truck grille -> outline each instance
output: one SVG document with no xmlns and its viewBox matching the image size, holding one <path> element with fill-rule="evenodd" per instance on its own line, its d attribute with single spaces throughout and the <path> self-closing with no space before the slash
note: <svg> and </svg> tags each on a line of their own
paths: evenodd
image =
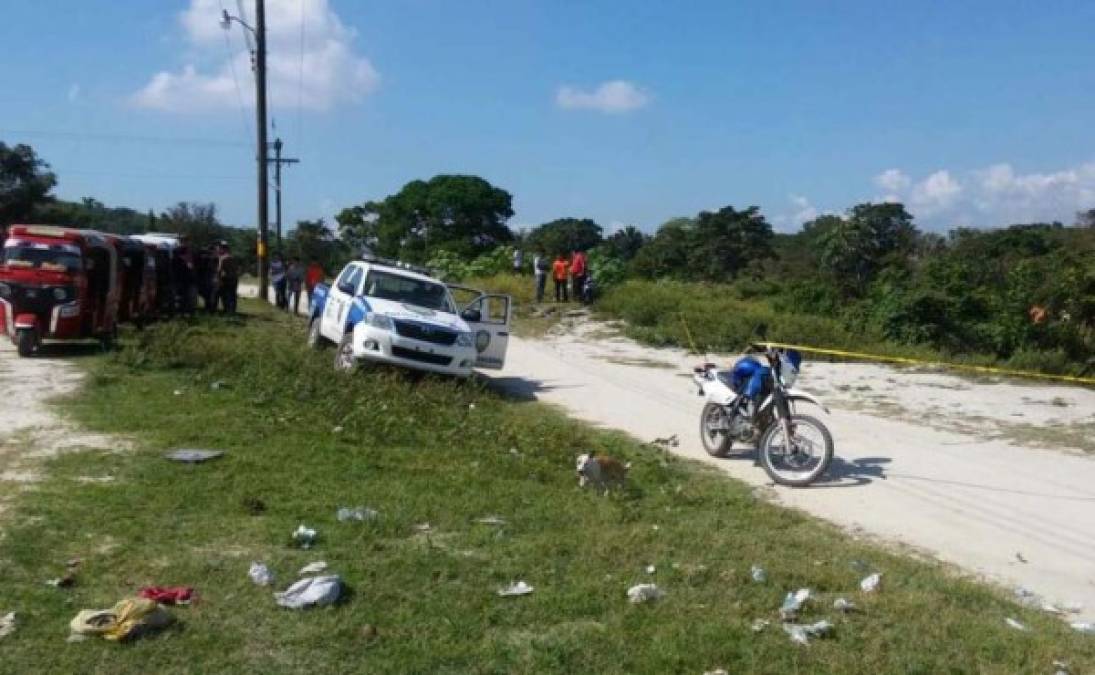
<svg viewBox="0 0 1095 675">
<path fill-rule="evenodd" d="M 452 361 L 451 357 L 422 352 L 393 345 L 391 349 L 394 356 L 401 358 L 430 364 L 440 366 L 448 366 Z"/>
<path fill-rule="evenodd" d="M 453 345 L 457 337 L 456 332 L 444 328 L 403 320 L 395 320 L 395 327 L 398 334 L 404 337 L 445 346 Z"/>
</svg>

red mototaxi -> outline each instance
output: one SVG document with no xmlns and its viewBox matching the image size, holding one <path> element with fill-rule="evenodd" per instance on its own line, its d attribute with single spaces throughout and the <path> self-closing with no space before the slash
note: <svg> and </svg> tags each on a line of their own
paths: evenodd
<svg viewBox="0 0 1095 675">
<path fill-rule="evenodd" d="M 73 340 L 96 339 L 109 347 L 116 335 L 120 292 L 119 283 L 120 273 L 117 250 L 101 233 L 62 227 L 33 225 L 12 225 L 0 255 L 0 330 L 16 344 L 21 356 L 30 356 L 46 340 Z"/>
</svg>

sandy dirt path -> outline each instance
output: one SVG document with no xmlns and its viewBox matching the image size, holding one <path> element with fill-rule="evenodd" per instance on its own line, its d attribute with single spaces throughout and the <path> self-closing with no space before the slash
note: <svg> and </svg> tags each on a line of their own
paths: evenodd
<svg viewBox="0 0 1095 675">
<path fill-rule="evenodd" d="M 543 339 L 512 339 L 505 369 L 492 377 L 498 385 L 515 394 L 559 405 L 572 415 L 599 425 L 625 430 L 644 442 L 675 434 L 681 439 L 678 454 L 713 465 L 741 480 L 769 491 L 782 504 L 802 509 L 858 533 L 908 545 L 997 583 L 1028 588 L 1052 603 L 1082 603 L 1081 617 L 1095 619 L 1095 453 L 1095 395 L 1090 389 L 968 379 L 945 374 L 907 371 L 869 364 L 806 363 L 798 386 L 823 397 L 833 415 L 818 414 L 833 431 L 837 456 L 827 481 L 809 489 L 775 488 L 749 455 L 716 460 L 704 452 L 697 429 L 702 402 L 686 373 L 701 359 L 678 350 L 649 348 L 613 335 L 603 327 L 578 318 Z M 734 357 L 723 355 L 716 362 L 728 365 Z"/>
<path fill-rule="evenodd" d="M 43 354 L 30 358 L 20 358 L 7 338 L 0 338 L 0 391 L 4 395 L 0 409 L 0 524 L 6 503 L 21 490 L 31 489 L 33 483 L 40 479 L 40 460 L 64 452 L 89 448 L 122 449 L 129 446 L 125 440 L 82 431 L 60 417 L 51 400 L 74 392 L 84 379 L 84 372 L 72 361 L 80 355 L 99 348 L 82 346 L 44 347 Z M 86 481 L 110 481 L 110 476 L 87 476 Z"/>
</svg>

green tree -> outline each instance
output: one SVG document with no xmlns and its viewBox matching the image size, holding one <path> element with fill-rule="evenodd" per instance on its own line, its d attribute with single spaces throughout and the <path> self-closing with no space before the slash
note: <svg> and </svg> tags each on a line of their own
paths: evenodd
<svg viewBox="0 0 1095 675">
<path fill-rule="evenodd" d="M 513 215 L 511 194 L 476 176 L 454 175 L 438 175 L 428 181 L 416 180 L 406 184 L 399 192 L 379 202 L 372 201 L 345 209 L 336 217 L 341 238 L 353 247 L 368 246 L 380 255 L 398 257 L 417 262 L 426 261 L 431 250 L 446 250 L 467 258 L 473 258 L 513 239 L 513 235 L 505 223 Z"/>
<path fill-rule="evenodd" d="M 335 237 L 333 232 L 328 228 L 322 219 L 298 221 L 294 230 L 289 233 L 287 239 L 287 252 L 290 257 L 298 257 L 305 265 L 315 260 L 326 270 L 333 272 L 341 268 L 350 257 L 350 250 L 344 243 Z"/>
<path fill-rule="evenodd" d="M 821 251 L 820 263 L 834 283 L 848 295 L 862 295 L 870 282 L 879 271 L 888 265 L 904 262 L 915 247 L 918 234 L 911 215 L 898 203 L 863 203 L 853 207 L 846 218 L 825 221 L 818 233 L 817 242 Z"/>
<path fill-rule="evenodd" d="M 739 212 L 731 206 L 727 206 L 716 212 L 701 211 L 696 220 L 696 224 L 691 236 L 692 242 L 688 252 L 689 271 L 693 277 L 707 281 L 720 281 L 737 278 L 744 270 L 751 269 L 757 274 L 759 263 L 773 257 L 773 230 L 755 205 Z"/>
<path fill-rule="evenodd" d="M 0 141 L 0 228 L 22 220 L 26 220 L 32 213 L 35 206 L 49 200 L 49 193 L 56 184 L 56 176 L 49 169 L 49 165 L 38 157 L 32 147 L 22 144 L 9 146 Z"/>
<path fill-rule="evenodd" d="M 633 259 L 647 241 L 647 236 L 633 226 L 627 226 L 615 232 L 604 240 L 602 247 L 604 254 L 625 263 Z"/>
<path fill-rule="evenodd" d="M 541 251 L 548 255 L 555 255 L 559 253 L 569 253 L 576 250 L 587 251 L 602 242 L 602 227 L 589 218 L 581 219 L 568 217 L 554 220 L 532 229 L 525 238 L 525 245 L 535 251 Z"/>
<path fill-rule="evenodd" d="M 181 201 L 161 214 L 158 224 L 163 231 L 188 236 L 194 248 L 202 248 L 210 245 L 223 238 L 223 229 L 217 217 L 215 204 Z"/>
<path fill-rule="evenodd" d="M 692 218 L 678 217 L 663 223 L 652 238 L 639 250 L 629 266 L 631 273 L 637 276 L 654 279 L 659 278 L 687 278 L 689 252 L 696 223 Z"/>
</svg>

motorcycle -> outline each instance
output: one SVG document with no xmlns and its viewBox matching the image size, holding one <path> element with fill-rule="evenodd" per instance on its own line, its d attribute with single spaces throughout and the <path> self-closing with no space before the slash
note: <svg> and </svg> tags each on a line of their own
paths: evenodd
<svg viewBox="0 0 1095 675">
<path fill-rule="evenodd" d="M 751 345 L 745 356 L 729 370 L 719 370 L 714 363 L 706 363 L 693 369 L 693 381 L 698 385 L 698 394 L 707 400 L 700 417 L 700 434 L 705 449 L 711 456 L 724 457 L 729 454 L 734 443 L 756 444 L 758 461 L 776 484 L 804 488 L 816 481 L 827 471 L 834 454 L 834 444 L 828 428 L 815 417 L 797 413 L 796 406 L 805 403 L 814 404 L 829 413 L 823 403 L 808 393 L 793 389 L 801 363 L 801 356 L 795 350 L 781 350 L 759 345 Z"/>
</svg>

